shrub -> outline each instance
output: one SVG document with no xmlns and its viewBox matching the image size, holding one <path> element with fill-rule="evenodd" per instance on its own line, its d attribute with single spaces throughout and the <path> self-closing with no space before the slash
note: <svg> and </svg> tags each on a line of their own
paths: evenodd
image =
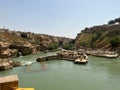
<svg viewBox="0 0 120 90">
<path fill-rule="evenodd" d="M 116 36 L 117 37 L 115 37 L 110 41 L 110 45 L 111 43 L 112 48 L 118 47 L 120 44 L 120 38 Z"/>
<path fill-rule="evenodd" d="M 70 44 L 68 43 L 63 45 L 63 49 L 70 50 L 73 48 L 73 44 Z"/>
<path fill-rule="evenodd" d="M 51 43 L 50 43 L 48 48 L 49 50 L 53 50 L 58 48 L 58 43 L 53 43 L 55 42 Z"/>
<path fill-rule="evenodd" d="M 114 24 L 115 22 L 115 20 L 111 20 L 107 23 L 110 25 Z"/>
</svg>

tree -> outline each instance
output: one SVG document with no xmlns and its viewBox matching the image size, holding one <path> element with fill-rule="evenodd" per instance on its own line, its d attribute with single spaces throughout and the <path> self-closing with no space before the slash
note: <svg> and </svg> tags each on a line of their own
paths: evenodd
<svg viewBox="0 0 120 90">
<path fill-rule="evenodd" d="M 118 47 L 120 44 L 120 39 L 118 37 L 114 37 L 110 42 L 111 45 L 114 49 L 114 47 Z"/>
<path fill-rule="evenodd" d="M 52 43 L 50 43 L 48 48 L 49 50 L 53 50 L 58 48 L 58 44 L 54 42 Z"/>
<path fill-rule="evenodd" d="M 71 44 L 75 44 L 75 39 L 73 39 L 68 43 Z"/>
<path fill-rule="evenodd" d="M 73 44 L 71 44 L 67 43 L 63 45 L 63 49 L 70 50 L 73 48 Z"/>
<path fill-rule="evenodd" d="M 115 20 L 111 20 L 107 23 L 110 25 L 114 24 L 115 22 Z"/>
<path fill-rule="evenodd" d="M 22 32 L 21 35 L 22 38 L 27 38 L 27 33 Z"/>
<path fill-rule="evenodd" d="M 116 18 L 115 21 L 116 22 L 120 23 L 120 17 L 118 18 Z"/>
<path fill-rule="evenodd" d="M 111 20 L 107 23 L 110 25 L 117 23 L 120 23 L 120 17 L 113 20 Z"/>
<path fill-rule="evenodd" d="M 111 46 L 114 50 L 115 52 L 116 50 L 115 49 L 120 46 L 120 38 L 118 37 L 114 37 L 110 42 Z"/>
<path fill-rule="evenodd" d="M 60 41 L 59 44 L 59 46 L 63 46 L 63 41 Z"/>
</svg>

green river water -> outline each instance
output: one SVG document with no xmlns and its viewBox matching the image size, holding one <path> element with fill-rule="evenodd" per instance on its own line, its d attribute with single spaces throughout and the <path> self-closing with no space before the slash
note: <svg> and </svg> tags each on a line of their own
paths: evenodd
<svg viewBox="0 0 120 90">
<path fill-rule="evenodd" d="M 4 76 L 14 74 L 18 74 L 19 80 L 19 86 L 22 87 L 32 87 L 36 89 L 34 90 L 120 90 L 120 57 L 115 59 L 110 59 L 97 57 L 89 56 L 89 59 L 88 64 L 84 65 L 82 65 L 74 64 L 73 62 L 62 60 L 53 60 L 45 62 L 39 63 L 35 61 L 38 56 L 42 56 L 47 55 L 47 54 L 40 53 L 40 54 L 24 56 L 17 58 L 12 59 L 15 60 L 21 61 L 22 64 L 27 64 L 32 62 L 36 62 L 32 64 L 28 66 L 17 67 L 13 69 L 5 71 L 0 72 L 0 76 Z M 48 53 L 48 54 L 52 54 L 53 53 Z"/>
</svg>

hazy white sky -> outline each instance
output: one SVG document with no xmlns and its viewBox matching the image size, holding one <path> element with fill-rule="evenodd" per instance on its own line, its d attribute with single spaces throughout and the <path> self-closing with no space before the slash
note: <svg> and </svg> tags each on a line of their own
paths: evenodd
<svg viewBox="0 0 120 90">
<path fill-rule="evenodd" d="M 94 25 L 104 24 L 108 22 L 109 20 L 120 17 L 120 0 L 0 0 L 0 28 L 2 28 L 4 26 L 9 29 L 14 30 L 24 31 L 29 32 L 27 31 L 38 33 L 47 34 L 59 36 L 63 36 L 70 37 L 74 38 L 80 31 L 86 27 L 90 27 Z"/>
</svg>

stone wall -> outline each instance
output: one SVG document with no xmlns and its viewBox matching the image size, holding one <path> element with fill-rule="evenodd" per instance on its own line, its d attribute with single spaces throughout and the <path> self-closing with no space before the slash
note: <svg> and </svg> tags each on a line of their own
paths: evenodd
<svg viewBox="0 0 120 90">
<path fill-rule="evenodd" d="M 54 55 L 42 57 L 37 58 L 37 60 L 35 61 L 39 62 L 43 61 L 52 60 L 59 59 L 59 55 L 57 54 L 55 55 Z"/>
<path fill-rule="evenodd" d="M 15 73 L 15 75 L 5 76 L 7 77 L 0 77 L 0 90 L 14 90 L 18 88 L 18 77 Z"/>
<path fill-rule="evenodd" d="M 52 60 L 59 59 L 59 55 L 54 55 L 52 56 L 48 56 L 47 55 L 46 60 Z"/>
</svg>

